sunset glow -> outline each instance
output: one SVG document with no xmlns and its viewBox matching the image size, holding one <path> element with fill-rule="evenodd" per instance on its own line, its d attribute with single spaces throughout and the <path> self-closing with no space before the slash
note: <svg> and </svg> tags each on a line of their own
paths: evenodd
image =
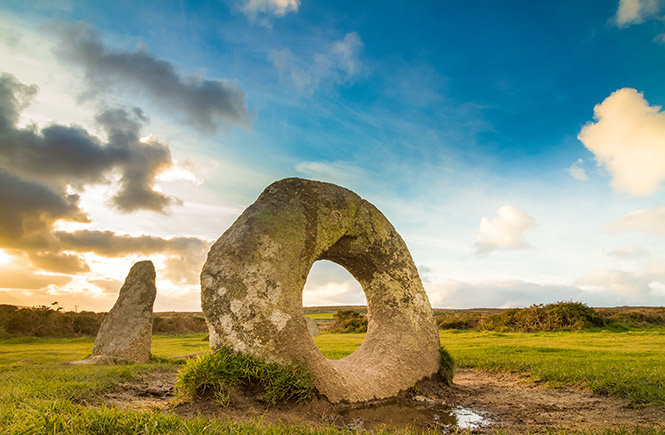
<svg viewBox="0 0 665 435">
<path fill-rule="evenodd" d="M 27 2 L 9 0 L 0 9 L 0 304 L 49 305 L 55 301 L 67 309 L 109 310 L 133 262 L 150 258 L 157 268 L 157 310 L 200 311 L 199 275 L 210 246 L 271 182 L 290 176 L 333 182 L 350 189 L 379 207 L 407 243 L 434 307 L 508 307 L 573 300 L 596 306 L 665 305 L 665 110 L 665 10 L 659 2 L 618 1 L 556 2 L 330 2 L 299 0 L 241 0 L 153 5 L 116 2 L 57 1 Z M 321 261 L 312 270 L 303 296 L 306 305 L 365 304 L 361 288 L 343 268 Z"/>
</svg>

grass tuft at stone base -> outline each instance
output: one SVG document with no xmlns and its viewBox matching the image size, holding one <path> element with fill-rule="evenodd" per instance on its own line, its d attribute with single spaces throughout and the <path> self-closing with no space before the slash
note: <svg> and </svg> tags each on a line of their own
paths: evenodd
<svg viewBox="0 0 665 435">
<path fill-rule="evenodd" d="M 443 382 L 447 385 L 452 385 L 456 366 L 454 361 L 452 357 L 448 351 L 441 347 L 440 350 L 440 367 L 438 372 Z"/>
<path fill-rule="evenodd" d="M 269 405 L 285 402 L 302 402 L 313 398 L 316 391 L 310 374 L 306 369 L 296 364 L 282 365 L 275 363 L 260 362 L 245 354 L 235 352 L 227 348 L 221 348 L 212 353 L 202 355 L 187 363 L 179 375 L 176 388 L 181 396 L 190 397 L 203 396 L 212 397 L 222 406 L 227 406 L 231 403 L 233 391 L 244 390 L 250 394 L 256 394 L 260 400 Z"/>
</svg>

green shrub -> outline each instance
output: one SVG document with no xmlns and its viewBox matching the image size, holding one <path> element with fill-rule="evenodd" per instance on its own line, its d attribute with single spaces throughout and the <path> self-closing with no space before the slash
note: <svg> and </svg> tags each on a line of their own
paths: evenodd
<svg viewBox="0 0 665 435">
<path fill-rule="evenodd" d="M 202 355 L 188 363 L 180 373 L 177 382 L 176 387 L 180 395 L 188 397 L 203 396 L 212 397 L 223 406 L 230 404 L 233 391 L 241 389 L 250 394 L 257 394 L 260 400 L 269 405 L 287 401 L 300 402 L 310 399 L 314 396 L 315 392 L 311 376 L 307 370 L 296 364 L 284 365 L 260 362 L 245 354 L 239 353 L 226 348 L 221 348 L 212 353 Z"/>
<path fill-rule="evenodd" d="M 641 328 L 657 326 L 665 326 L 665 307 L 656 307 L 652 308 L 640 308 L 630 309 L 612 308 L 599 310 L 600 314 L 608 324 L 619 324 L 626 325 L 630 327 Z"/>
<path fill-rule="evenodd" d="M 517 332 L 557 331 L 566 330 L 579 330 L 594 327 L 602 326 L 606 323 L 601 316 L 592 308 L 580 302 L 559 302 L 554 304 L 542 305 L 533 305 L 527 308 L 519 309 L 509 309 L 501 313 L 489 316 L 480 323 L 479 329 L 504 332 L 508 331 Z"/>
<path fill-rule="evenodd" d="M 345 333 L 363 333 L 367 331 L 368 320 L 366 316 L 359 312 L 352 310 L 342 310 L 335 313 L 334 316 L 335 321 L 333 325 L 330 329 L 330 332 Z"/>
<path fill-rule="evenodd" d="M 36 337 L 55 337 L 59 338 L 68 337 L 93 336 L 97 333 L 105 314 L 85 311 L 79 312 L 64 312 L 61 307 L 57 307 L 57 302 L 50 306 L 40 306 L 20 308 L 9 305 L 0 305 L 0 330 L 4 336 L 9 337 L 27 336 Z"/>
<path fill-rule="evenodd" d="M 75 312 L 64 311 L 55 301 L 51 306 L 19 307 L 11 305 L 0 305 L 0 337 L 6 338 L 23 336 L 34 337 L 68 338 L 86 336 L 95 337 L 106 314 L 87 311 Z M 197 313 L 166 313 L 153 316 L 153 333 L 174 335 L 207 332 L 207 325 L 202 315 Z"/>
<path fill-rule="evenodd" d="M 448 351 L 441 347 L 440 350 L 440 367 L 438 372 L 443 382 L 447 385 L 452 385 L 454 375 L 455 371 L 456 365 L 452 357 Z"/>
<path fill-rule="evenodd" d="M 468 330 L 477 329 L 482 319 L 481 313 L 471 313 L 447 312 L 436 316 L 436 321 L 439 329 L 445 330 L 446 329 L 459 329 Z"/>
<path fill-rule="evenodd" d="M 185 313 L 174 313 L 168 314 L 155 315 L 153 318 L 153 334 L 166 334 L 170 335 L 187 334 L 206 332 L 208 331 L 207 325 L 205 319 L 201 314 Z"/>
</svg>

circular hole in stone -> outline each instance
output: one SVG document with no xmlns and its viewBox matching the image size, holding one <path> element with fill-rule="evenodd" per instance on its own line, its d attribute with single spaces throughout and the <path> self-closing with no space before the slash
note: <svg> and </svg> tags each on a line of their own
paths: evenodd
<svg viewBox="0 0 665 435">
<path fill-rule="evenodd" d="M 360 284 L 345 268 L 333 262 L 326 260 L 319 260 L 313 264 L 303 290 L 303 306 L 308 316 L 316 321 L 322 335 L 313 340 L 326 359 L 340 359 L 350 354 L 361 345 L 365 334 L 352 333 L 348 334 L 326 334 L 335 323 L 334 313 L 341 310 L 352 310 L 361 313 L 365 321 L 367 312 L 367 302 L 365 294 Z M 354 322 L 348 322 L 352 329 Z"/>
</svg>

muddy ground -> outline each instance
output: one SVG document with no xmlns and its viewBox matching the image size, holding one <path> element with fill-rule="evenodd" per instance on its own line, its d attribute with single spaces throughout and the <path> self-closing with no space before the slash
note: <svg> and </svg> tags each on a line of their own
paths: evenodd
<svg viewBox="0 0 665 435">
<path fill-rule="evenodd" d="M 634 407 L 626 399 L 595 395 L 591 392 L 571 387 L 547 388 L 545 384 L 530 383 L 513 373 L 490 373 L 478 370 L 460 369 L 455 376 L 455 398 L 460 405 L 487 412 L 494 423 L 492 427 L 522 430 L 542 430 L 546 428 L 585 429 L 625 428 L 633 429 L 637 426 L 644 428 L 658 428 L 665 429 L 665 407 Z"/>
<path fill-rule="evenodd" d="M 548 428 L 559 429 L 597 430 L 612 428 L 634 429 L 638 427 L 665 430 L 665 407 L 634 407 L 625 399 L 595 395 L 590 392 L 571 387 L 549 388 L 543 384 L 529 382 L 515 373 L 492 373 L 470 369 L 459 369 L 456 374 L 453 386 L 448 387 L 432 381 L 424 381 L 416 388 L 388 401 L 378 401 L 362 407 L 329 403 L 324 399 L 317 399 L 308 404 L 284 405 L 267 408 L 254 398 L 245 396 L 235 396 L 233 405 L 223 408 L 208 399 L 185 403 L 176 398 L 174 388 L 176 372 L 151 373 L 138 381 L 121 386 L 104 398 L 105 402 L 124 408 L 155 408 L 167 410 L 186 416 L 204 416 L 210 418 L 229 418 L 239 421 L 255 421 L 259 419 L 264 423 L 295 423 L 308 426 L 329 425 L 350 429 L 373 429 L 383 423 L 402 428 L 408 421 L 416 431 L 434 429 L 449 432 L 456 413 L 459 422 L 471 421 L 467 427 L 475 432 L 491 432 L 496 429 L 538 432 Z"/>
</svg>

